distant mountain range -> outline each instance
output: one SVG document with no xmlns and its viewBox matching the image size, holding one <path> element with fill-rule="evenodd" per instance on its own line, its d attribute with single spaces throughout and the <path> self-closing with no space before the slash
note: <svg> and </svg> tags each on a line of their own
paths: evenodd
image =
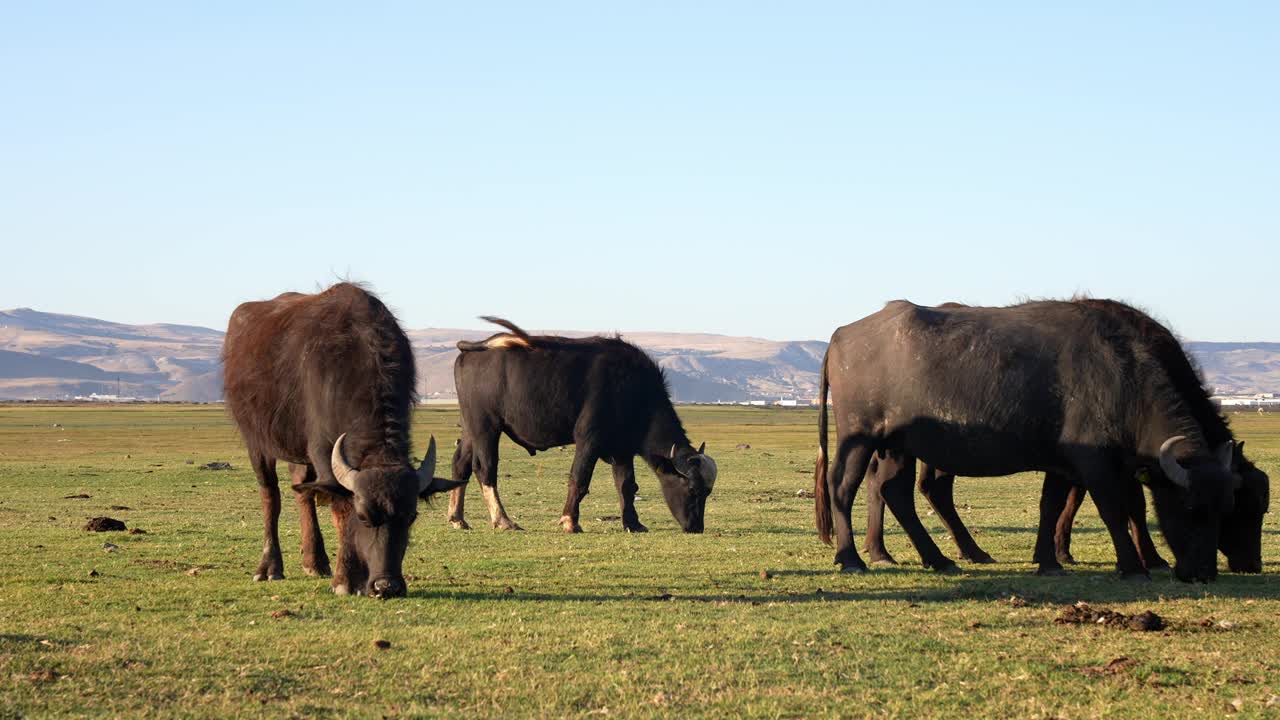
<svg viewBox="0 0 1280 720">
<path fill-rule="evenodd" d="M 210 402 L 222 399 L 220 356 L 223 332 L 207 328 L 170 324 L 130 325 L 84 317 L 48 313 L 22 308 L 0 312 L 0 399 L 62 399 L 93 394 L 117 394 L 147 400 Z M 708 334 L 648 332 L 627 332 L 623 337 L 648 351 L 666 371 L 677 402 L 700 402 L 796 399 L 803 405 L 817 396 L 817 377 L 827 343 L 819 341 L 779 341 Z M 1224 343 L 1190 342 L 1185 345 L 1202 366 L 1209 384 L 1224 394 L 1280 391 L 1280 343 Z M 452 371 L 458 339 L 484 339 L 496 329 L 424 329 L 407 331 L 416 353 L 419 377 L 418 390 L 424 399 L 455 398 Z M 561 335 L 584 336 L 589 332 L 551 331 Z"/>
</svg>

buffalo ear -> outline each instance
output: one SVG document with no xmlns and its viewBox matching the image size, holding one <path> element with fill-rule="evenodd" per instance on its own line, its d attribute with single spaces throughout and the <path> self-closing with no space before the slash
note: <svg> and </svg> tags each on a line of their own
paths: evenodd
<svg viewBox="0 0 1280 720">
<path fill-rule="evenodd" d="M 1227 441 L 1215 449 L 1215 458 L 1218 462 L 1221 468 L 1228 471 L 1232 470 L 1235 443 L 1232 441 Z"/>
<path fill-rule="evenodd" d="M 351 497 L 353 493 L 341 485 L 324 483 L 317 481 L 292 485 L 293 492 L 303 495 L 311 496 L 318 500 L 322 499 L 326 500 L 334 498 L 342 498 Z"/>
<path fill-rule="evenodd" d="M 432 495 L 438 493 L 452 490 L 456 488 L 465 486 L 469 481 L 464 480 L 458 481 L 448 480 L 437 477 L 433 477 L 426 487 L 420 491 L 419 495 L 420 499 L 429 500 Z"/>
<path fill-rule="evenodd" d="M 697 452 L 699 455 L 704 454 L 705 454 L 705 449 L 706 445 L 705 441 L 703 442 L 702 442 Z"/>
</svg>

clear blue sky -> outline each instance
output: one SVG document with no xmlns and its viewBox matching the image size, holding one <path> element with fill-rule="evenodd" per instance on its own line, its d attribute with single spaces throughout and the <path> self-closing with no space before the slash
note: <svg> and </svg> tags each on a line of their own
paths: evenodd
<svg viewBox="0 0 1280 720">
<path fill-rule="evenodd" d="M 1280 340 L 1280 3 L 1004 3 L 404 3 L 36 3 L 0 7 L 0 307 L 25 306 L 131 322 L 180 322 L 222 327 L 237 302 L 325 285 L 341 275 L 370 282 L 409 326 L 483 326 L 474 316 L 500 313 L 530 327 L 705 331 L 788 339 L 819 338 L 895 298 L 992 304 L 1084 292 L 1139 302 L 1193 340 Z"/>
</svg>

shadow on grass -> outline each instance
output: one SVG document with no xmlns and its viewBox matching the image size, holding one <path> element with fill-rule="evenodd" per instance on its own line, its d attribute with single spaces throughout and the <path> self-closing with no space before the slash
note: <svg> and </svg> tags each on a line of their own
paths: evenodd
<svg viewBox="0 0 1280 720">
<path fill-rule="evenodd" d="M 31 644 L 32 645 L 40 645 L 51 648 L 54 647 L 64 648 L 75 644 L 71 641 L 62 639 L 30 635 L 11 633 L 0 633 L 0 648 L 4 648 L 7 645 L 14 645 L 19 646 Z"/>
<path fill-rule="evenodd" d="M 774 577 L 814 578 L 814 589 L 802 591 L 781 587 L 775 592 L 761 592 L 753 573 L 735 573 L 732 579 L 742 582 L 739 588 L 726 587 L 717 593 L 598 592 L 562 593 L 517 590 L 513 592 L 411 590 L 409 596 L 418 599 L 511 602 L 674 602 L 772 604 L 797 604 L 852 601 L 892 601 L 942 603 L 967 600 L 996 600 L 1016 595 L 1032 602 L 1067 604 L 1082 600 L 1089 602 L 1131 602 L 1200 597 L 1207 594 L 1220 598 L 1243 599 L 1280 599 L 1280 588 L 1266 575 L 1223 574 L 1213 585 L 1181 583 L 1166 572 L 1153 573 L 1150 583 L 1123 579 L 1111 568 L 1083 569 L 1079 566 L 1067 576 L 1041 577 L 1026 571 L 971 566 L 954 575 L 940 575 L 944 584 L 924 587 L 877 587 L 876 576 L 934 575 L 916 566 L 878 567 L 864 575 L 840 573 L 833 570 L 803 570 L 775 571 Z"/>
</svg>

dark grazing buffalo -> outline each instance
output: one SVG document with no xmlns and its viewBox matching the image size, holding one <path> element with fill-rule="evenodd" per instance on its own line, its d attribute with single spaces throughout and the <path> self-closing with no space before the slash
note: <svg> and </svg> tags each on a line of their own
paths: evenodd
<svg viewBox="0 0 1280 720">
<path fill-rule="evenodd" d="M 231 315 L 223 351 L 226 404 L 241 433 L 260 486 L 265 525 L 265 544 L 255 580 L 282 579 L 283 565 L 277 530 L 280 506 L 276 461 L 287 460 L 301 518 L 303 566 L 310 575 L 329 575 L 329 564 L 317 523 L 315 500 L 317 494 L 329 499 L 341 546 L 332 586 L 336 593 L 365 593 L 382 598 L 406 593 L 401 567 L 419 498 L 457 486 L 433 477 L 436 456 L 434 438 L 420 468 L 411 466 L 409 433 L 416 371 L 410 345 L 391 312 L 371 293 L 355 285 L 342 282 L 318 294 L 285 293 L 269 301 L 243 303 Z"/>
<path fill-rule="evenodd" d="M 566 532 L 581 532 L 579 506 L 588 489 L 597 460 L 611 464 L 620 501 L 622 524 L 627 531 L 646 532 L 636 513 L 634 457 L 639 455 L 657 474 L 667 506 L 685 532 L 703 532 L 706 501 L 716 480 L 716 464 L 702 446 L 694 450 L 672 405 L 663 372 L 644 351 L 616 337 L 573 338 L 530 335 L 505 319 L 482 318 L 508 329 L 481 342 L 460 342 L 454 372 L 461 413 L 462 437 L 453 457 L 453 479 L 465 482 L 474 471 L 479 480 L 494 528 L 520 529 L 507 515 L 496 490 L 499 437 L 504 433 L 529 453 L 574 443 L 575 452 L 561 524 Z M 456 527 L 467 528 L 463 513 L 465 488 L 459 487 L 451 497 L 449 520 Z"/>
<path fill-rule="evenodd" d="M 1119 301 L 1080 297 L 1073 302 L 1108 313 L 1127 326 L 1164 369 L 1212 448 L 1233 447 L 1230 467 L 1236 486 L 1234 509 L 1224 516 L 1218 545 L 1233 572 L 1261 573 L 1261 534 L 1263 518 L 1269 504 L 1269 477 L 1243 454 L 1244 442 L 1237 442 L 1225 418 L 1211 400 L 1199 370 L 1171 331 L 1142 311 Z M 921 463 L 917 485 L 953 537 L 962 557 L 978 562 L 990 562 L 990 557 L 978 546 L 956 512 L 953 496 L 954 475 Z M 883 546 L 882 524 L 883 508 L 878 486 L 897 470 L 881 465 L 868 473 L 868 532 L 865 546 L 872 561 L 894 562 Z M 1081 485 L 1073 485 L 1055 527 L 1055 555 L 1059 563 L 1074 563 L 1070 550 L 1070 531 L 1086 491 Z M 1169 567 L 1157 551 L 1145 523 L 1145 501 L 1139 492 L 1131 514 L 1130 531 L 1147 569 Z M 1139 473 L 1145 482 L 1169 483 L 1163 472 Z"/>
<path fill-rule="evenodd" d="M 815 474 L 815 514 L 820 537 L 829 544 L 834 528 L 838 562 L 845 571 L 867 569 L 854 546 L 850 515 L 854 497 L 875 452 L 884 450 L 977 478 L 1041 470 L 1068 481 L 1044 483 L 1036 557 L 1042 564 L 1053 556 L 1053 530 L 1071 483 L 1083 484 L 1090 492 L 1115 545 L 1119 569 L 1126 576 L 1146 577 L 1146 571 L 1126 527 L 1138 468 L 1160 468 L 1169 482 L 1152 484 L 1158 520 L 1176 559 L 1175 575 L 1183 581 L 1215 579 L 1220 520 L 1234 508 L 1233 479 L 1190 412 L 1164 368 L 1129 327 L 1109 313 L 1071 302 L 1036 302 L 1008 308 L 930 308 L 899 300 L 865 318 L 835 331 L 825 358 L 820 383 L 819 451 Z M 827 388 L 836 410 L 837 442 L 831 476 L 827 472 Z M 933 544 L 916 519 L 903 525 L 918 548 Z"/>
<path fill-rule="evenodd" d="M 1084 298 L 1074 302 L 1118 318 L 1138 336 L 1140 342 L 1161 366 L 1187 410 L 1203 433 L 1204 441 L 1222 457 L 1227 447 L 1231 448 L 1228 462 L 1235 490 L 1232 507 L 1223 515 L 1218 547 L 1228 560 L 1228 567 L 1235 572 L 1258 573 L 1262 571 L 1261 548 L 1262 524 L 1269 505 L 1269 476 L 1244 456 L 1244 441 L 1237 442 L 1226 419 L 1211 399 L 1200 372 L 1172 332 L 1145 313 L 1126 304 L 1110 300 Z M 1152 487 L 1158 513 L 1160 503 L 1169 501 L 1169 492 L 1156 492 L 1156 488 L 1168 488 L 1170 481 L 1169 469 L 1158 465 L 1143 475 Z M 1063 527 L 1059 522 L 1059 548 L 1069 557 L 1069 522 Z M 1166 541 L 1177 553 L 1177 538 L 1166 535 Z M 1070 505 L 1062 517 L 1075 518 Z M 1078 509 L 1081 493 L 1077 492 L 1074 507 Z"/>
<path fill-rule="evenodd" d="M 916 517 L 909 486 L 915 460 L 900 454 L 881 451 L 873 459 L 866 475 L 868 527 L 864 547 L 872 563 L 897 563 L 883 544 L 883 519 L 886 498 L 893 497 L 891 509 L 905 526 Z M 926 499 L 951 536 L 962 558 L 975 563 L 994 563 L 994 559 L 979 546 L 958 514 L 953 495 L 955 475 L 920 462 L 916 488 Z M 1061 562 L 1075 562 L 1064 558 L 1064 549 L 1069 547 L 1069 534 L 1064 542 L 1064 522 L 1068 526 L 1074 519 L 1084 489 L 1060 474 L 1046 473 L 1045 483 L 1051 487 L 1058 482 L 1069 488 L 1065 509 L 1060 512 L 1055 531 L 1055 552 L 1053 558 L 1036 556 L 1033 561 L 1040 564 L 1039 574 L 1062 574 Z M 1129 485 L 1125 508 L 1129 515 L 1128 526 L 1143 566 L 1148 570 L 1169 567 L 1154 546 L 1145 518 L 1145 499 L 1138 488 Z M 955 564 L 944 557 L 937 559 L 930 554 L 930 546 L 927 542 L 920 550 L 926 565 L 949 571 Z"/>
</svg>

